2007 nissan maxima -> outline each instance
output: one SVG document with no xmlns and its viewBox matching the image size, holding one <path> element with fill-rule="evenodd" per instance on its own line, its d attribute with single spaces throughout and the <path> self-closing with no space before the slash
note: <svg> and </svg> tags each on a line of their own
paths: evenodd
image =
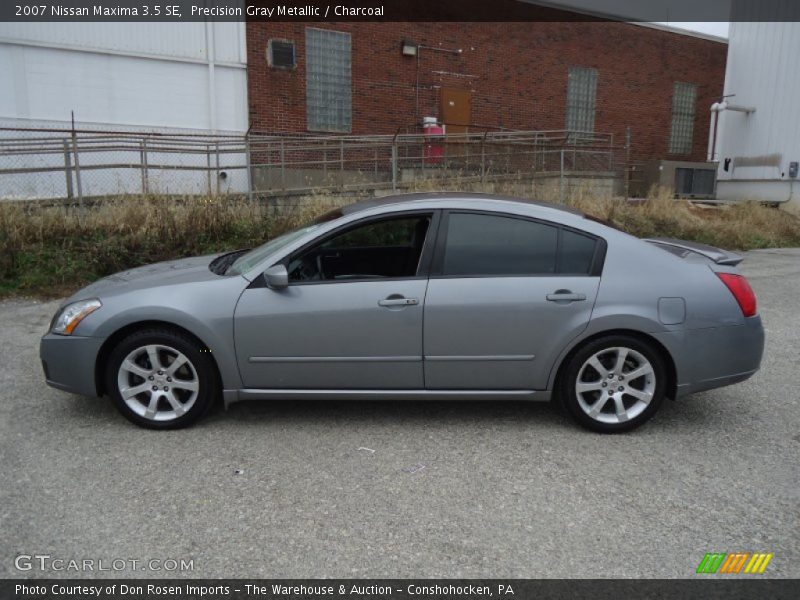
<svg viewBox="0 0 800 600">
<path fill-rule="evenodd" d="M 759 369 L 765 339 L 753 291 L 735 267 L 742 257 L 708 246 L 675 240 L 640 240 L 564 207 L 476 194 L 408 194 L 353 204 L 251 250 L 161 263 L 111 275 L 77 292 L 60 307 L 40 345 L 47 384 L 82 395 L 108 395 L 125 417 L 142 426 L 161 429 L 185 426 L 204 415 L 218 396 L 225 401 L 284 399 L 558 399 L 581 425 L 600 432 L 627 431 L 650 419 L 664 399 L 744 381 Z"/>
</svg>

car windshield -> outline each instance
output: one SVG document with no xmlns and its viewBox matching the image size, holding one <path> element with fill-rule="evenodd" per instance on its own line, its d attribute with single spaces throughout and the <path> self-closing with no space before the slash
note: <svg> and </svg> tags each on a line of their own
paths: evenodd
<svg viewBox="0 0 800 600">
<path fill-rule="evenodd" d="M 231 266 L 228 271 L 228 274 L 241 274 L 246 272 L 251 269 L 272 253 L 276 252 L 304 235 L 317 229 L 321 226 L 321 223 L 317 222 L 285 233 L 273 239 L 268 242 L 249 251 L 238 258 Z"/>
</svg>

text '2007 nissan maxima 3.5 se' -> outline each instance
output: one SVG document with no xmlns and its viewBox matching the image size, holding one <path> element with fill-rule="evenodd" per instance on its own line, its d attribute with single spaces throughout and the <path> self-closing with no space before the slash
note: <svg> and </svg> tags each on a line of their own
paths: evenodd
<svg viewBox="0 0 800 600">
<path fill-rule="evenodd" d="M 347 206 L 252 250 L 166 262 L 122 272 L 91 284 L 63 302 L 40 346 L 47 384 L 79 395 L 108 395 L 125 418 L 152 429 L 186 426 L 204 415 L 219 396 L 227 404 L 243 400 L 298 399 L 486 399 L 559 400 L 581 425 L 600 432 L 623 432 L 648 421 L 665 399 L 744 381 L 759 369 L 765 339 L 752 289 L 735 268 L 741 257 L 716 248 L 677 240 L 640 240 L 563 207 L 484 195 L 443 193 L 396 196 Z"/>
</svg>

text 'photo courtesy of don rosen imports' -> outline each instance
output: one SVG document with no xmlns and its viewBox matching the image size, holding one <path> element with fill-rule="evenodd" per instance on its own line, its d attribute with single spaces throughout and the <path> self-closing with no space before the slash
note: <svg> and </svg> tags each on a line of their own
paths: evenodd
<svg viewBox="0 0 800 600">
<path fill-rule="evenodd" d="M 295 582 L 269 583 L 248 583 L 242 582 L 210 584 L 206 582 L 200 583 L 180 583 L 172 582 L 168 584 L 123 582 L 90 584 L 64 583 L 15 584 L 14 593 L 20 598 L 52 597 L 63 596 L 74 598 L 91 597 L 103 599 L 118 598 L 156 598 L 160 597 L 183 598 L 229 597 L 246 598 L 396 598 L 434 598 L 447 597 L 470 598 L 507 598 L 516 597 L 512 582 L 483 584 L 462 583 L 352 582 L 343 583 L 334 581 L 330 583 L 319 581 L 299 584 Z"/>
</svg>

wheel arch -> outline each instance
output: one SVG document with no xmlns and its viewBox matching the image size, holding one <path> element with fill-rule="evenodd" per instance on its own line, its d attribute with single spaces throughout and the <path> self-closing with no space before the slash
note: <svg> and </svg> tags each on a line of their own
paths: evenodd
<svg viewBox="0 0 800 600">
<path fill-rule="evenodd" d="M 168 329 L 179 333 L 188 337 L 198 344 L 199 348 L 208 348 L 207 344 L 197 335 L 184 327 L 167 321 L 155 320 L 143 320 L 127 324 L 114 331 L 103 343 L 99 351 L 95 363 L 94 372 L 95 386 L 99 397 L 107 392 L 106 388 L 105 375 L 108 360 L 113 350 L 124 338 L 133 333 L 146 329 L 155 328 Z M 215 368 L 218 381 L 222 381 L 220 370 L 215 355 L 211 353 L 210 357 Z"/>
<path fill-rule="evenodd" d="M 666 397 L 675 400 L 677 388 L 677 371 L 674 359 L 666 347 L 657 339 L 651 335 L 640 331 L 622 328 L 617 328 L 600 331 L 583 338 L 574 341 L 561 358 L 550 386 L 554 395 L 558 391 L 562 377 L 571 358 L 585 345 L 603 337 L 618 335 L 630 336 L 650 345 L 661 355 L 667 369 L 667 382 Z"/>
</svg>

